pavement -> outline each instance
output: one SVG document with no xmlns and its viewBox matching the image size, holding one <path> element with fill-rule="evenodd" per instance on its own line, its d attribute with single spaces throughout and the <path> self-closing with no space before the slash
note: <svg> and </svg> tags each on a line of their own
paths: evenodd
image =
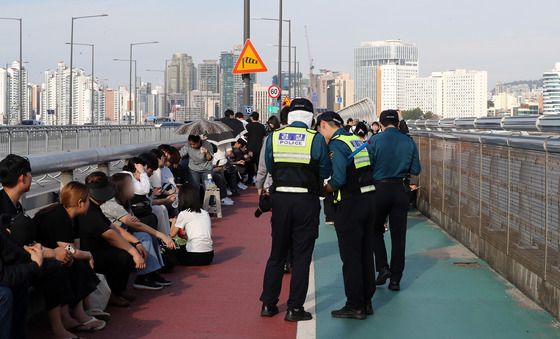
<svg viewBox="0 0 560 339">
<path fill-rule="evenodd" d="M 290 275 L 285 276 L 279 305 L 281 313 L 273 318 L 260 318 L 260 296 L 263 272 L 270 248 L 270 214 L 265 214 L 257 219 L 253 215 L 257 202 L 256 190 L 250 189 L 237 199 L 234 207 L 223 207 L 224 219 L 212 219 L 216 255 L 214 265 L 200 268 L 177 267 L 173 273 L 165 275 L 175 284 L 161 291 L 137 291 L 138 299 L 130 308 L 108 308 L 113 316 L 106 329 L 100 332 L 82 334 L 87 338 L 296 338 L 459 338 L 560 338 L 560 323 L 491 270 L 486 264 L 449 237 L 437 226 L 415 211 L 410 212 L 406 267 L 400 292 L 393 292 L 384 287 L 378 288 L 374 298 L 375 314 L 364 321 L 332 319 L 329 311 L 343 306 L 345 301 L 336 235 L 333 226 L 322 223 L 315 250 L 310 289 L 306 306 L 316 316 L 312 322 L 286 323 L 283 319 Z M 45 338 L 46 324 L 32 330 L 32 338 Z"/>
</svg>

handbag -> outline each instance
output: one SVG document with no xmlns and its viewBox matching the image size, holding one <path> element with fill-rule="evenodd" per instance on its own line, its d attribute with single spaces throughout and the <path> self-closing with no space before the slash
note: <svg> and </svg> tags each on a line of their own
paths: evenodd
<svg viewBox="0 0 560 339">
<path fill-rule="evenodd" d="M 99 310 L 103 311 L 106 309 L 111 294 L 111 290 L 104 275 L 100 274 L 96 274 L 100 282 L 97 286 L 96 290 L 93 291 L 88 297 L 88 310 Z"/>
<path fill-rule="evenodd" d="M 152 212 L 151 202 L 147 196 L 143 195 L 136 195 L 130 200 L 130 204 L 131 210 L 133 215 L 139 218 L 142 218 L 147 216 L 151 214 Z"/>
</svg>

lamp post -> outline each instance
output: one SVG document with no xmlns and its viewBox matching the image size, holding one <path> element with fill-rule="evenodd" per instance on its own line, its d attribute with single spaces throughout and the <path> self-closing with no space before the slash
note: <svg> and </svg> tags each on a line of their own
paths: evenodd
<svg viewBox="0 0 560 339">
<path fill-rule="evenodd" d="M 74 35 L 74 22 L 75 20 L 108 16 L 108 14 L 101 14 L 97 15 L 93 15 L 74 17 L 71 18 L 71 26 L 70 49 L 70 73 L 69 84 L 70 88 L 69 97 L 69 124 L 72 125 L 73 111 L 73 78 L 72 80 L 73 72 L 73 47 L 74 43 L 73 39 Z"/>
<path fill-rule="evenodd" d="M 22 65 L 23 61 L 22 54 L 22 18 L 8 17 L 0 17 L 0 20 L 19 21 L 19 82 L 18 86 L 19 86 L 19 116 L 20 124 L 23 120 L 23 88 Z"/>
<path fill-rule="evenodd" d="M 149 41 L 147 42 L 140 42 L 130 43 L 129 65 L 129 88 L 133 87 L 132 86 L 132 69 L 133 51 L 133 47 L 136 46 L 140 45 L 157 44 L 160 42 L 156 41 Z M 136 104 L 134 108 L 135 116 L 135 122 L 136 124 L 138 119 L 137 114 L 137 106 Z M 132 94 L 133 93 L 129 92 L 129 102 L 132 102 Z M 129 126 L 132 122 L 131 117 L 131 112 L 130 111 L 129 116 Z M 136 81 L 136 75 L 135 77 L 135 83 Z M 136 85 L 135 87 L 135 92 L 136 90 Z M 136 96 L 136 91 L 135 94 Z"/>
<path fill-rule="evenodd" d="M 293 85 L 291 68 L 294 67 L 294 72 L 296 72 L 296 68 L 295 66 L 297 63 L 297 46 L 290 46 L 282 45 L 283 48 L 289 48 L 290 52 L 293 48 L 294 52 L 294 61 L 292 64 L 290 55 L 288 63 L 289 69 L 289 81 L 290 97 L 295 96 L 296 96 L 295 89 Z M 277 45 L 273 45 L 271 46 L 278 47 L 278 45 Z"/>
<path fill-rule="evenodd" d="M 92 71 L 91 78 L 92 78 L 91 83 L 91 123 L 95 125 L 94 104 L 94 83 L 95 79 L 94 66 L 94 59 L 95 61 L 94 54 L 95 56 L 94 44 L 88 43 L 74 43 L 74 45 L 84 46 L 88 46 L 91 47 L 91 73 Z M 65 44 L 70 45 L 70 42 Z"/>
<path fill-rule="evenodd" d="M 128 104 L 129 108 L 128 113 L 129 113 L 128 120 L 129 125 L 131 124 L 132 104 L 132 99 L 131 94 L 133 89 L 132 88 L 132 82 L 130 79 L 129 96 Z M 114 58 L 113 61 L 134 63 L 134 72 L 135 80 L 137 76 L 136 70 L 137 72 L 137 60 L 126 59 L 122 59 Z M 136 92 L 136 79 L 135 81 L 135 86 L 134 91 Z"/>
<path fill-rule="evenodd" d="M 289 68 L 288 66 L 289 89 L 289 95 L 292 96 L 292 68 L 291 52 L 292 48 L 291 37 L 291 19 L 284 19 L 264 18 L 253 18 L 253 20 L 269 21 L 273 21 L 288 22 L 288 46 L 281 46 L 289 48 L 288 58 L 288 62 Z M 278 75 L 279 81 L 278 79 L 278 84 L 281 89 L 281 68 L 279 68 Z M 279 64 L 282 65 L 281 56 L 281 49 L 279 46 Z M 280 36 L 279 42 L 275 47 L 282 45 L 282 40 Z M 281 18 L 281 14 L 280 17 Z"/>
</svg>

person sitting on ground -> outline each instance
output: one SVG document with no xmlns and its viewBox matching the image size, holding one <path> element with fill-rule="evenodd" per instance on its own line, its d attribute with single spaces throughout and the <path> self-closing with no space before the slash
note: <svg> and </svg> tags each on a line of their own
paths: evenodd
<svg viewBox="0 0 560 339">
<path fill-rule="evenodd" d="M 138 289 L 158 290 L 165 286 L 171 285 L 171 282 L 162 277 L 158 272 L 165 264 L 160 252 L 159 239 L 170 249 L 175 249 L 175 244 L 169 236 L 145 224 L 133 215 L 131 210 L 129 201 L 134 195 L 133 176 L 127 172 L 115 173 L 111 178 L 111 182 L 115 188 L 116 193 L 114 198 L 100 206 L 104 214 L 112 223 L 120 226 L 129 231 L 137 238 L 141 241 L 148 254 L 145 258 L 146 268 L 138 272 L 138 274 L 132 286 Z"/>
<path fill-rule="evenodd" d="M 172 219 L 176 216 L 178 212 L 176 209 L 177 204 L 176 199 L 177 190 L 172 173 L 166 166 L 167 159 L 164 152 L 158 149 L 152 149 L 150 153 L 157 161 L 158 167 L 149 178 L 150 178 L 150 182 L 153 192 L 155 192 L 152 200 L 152 204 L 157 205 L 164 205 L 167 209 L 169 217 Z"/>
<path fill-rule="evenodd" d="M 120 227 L 112 223 L 103 213 L 100 206 L 113 198 L 116 192 L 105 173 L 97 171 L 90 174 L 86 177 L 85 181 L 90 193 L 90 204 L 86 214 L 77 218 L 77 227 L 79 231 L 81 248 L 91 252 L 95 262 L 95 272 L 104 274 L 111 291 L 109 303 L 115 306 L 124 307 L 128 306 L 136 297 L 126 291 L 130 274 L 135 270 L 142 270 L 146 267 L 145 259 L 147 252 L 140 241 Z"/>
<path fill-rule="evenodd" d="M 234 143 L 231 151 L 228 155 L 232 163 L 242 177 L 244 177 L 246 174 L 248 178 L 252 173 L 252 168 L 249 166 L 251 162 L 251 157 L 248 153 L 246 147 L 248 142 L 243 138 L 241 137 Z M 248 186 L 244 185 L 245 189 Z"/>
<path fill-rule="evenodd" d="M 130 199 L 131 207 L 134 215 L 144 223 L 156 229 L 166 235 L 170 235 L 170 221 L 167 209 L 164 205 L 153 205 L 150 197 L 151 189 L 148 173 L 153 173 L 154 167 L 153 158 L 149 156 L 145 159 L 152 159 L 148 165 L 142 158 L 136 157 L 129 159 L 123 167 L 123 171 L 131 173 L 133 177 L 134 197 Z"/>
<path fill-rule="evenodd" d="M 195 189 L 189 185 L 185 185 L 182 189 L 179 195 L 179 206 L 180 212 L 172 229 L 172 236 L 179 236 L 186 239 L 186 245 L 179 248 L 175 253 L 180 264 L 190 266 L 202 266 L 211 264 L 214 256 L 213 247 L 213 243 L 211 235 L 211 220 L 207 211 L 203 210 L 200 198 Z"/>
<path fill-rule="evenodd" d="M 73 330 L 78 331 L 99 331 L 105 327 L 106 323 L 86 314 L 84 309 L 83 302 L 97 287 L 99 280 L 93 269 L 94 265 L 92 253 L 80 249 L 79 236 L 73 222 L 75 218 L 86 213 L 89 207 L 89 192 L 87 187 L 81 183 L 74 181 L 65 185 L 60 192 L 60 202 L 51 205 L 39 210 L 33 218 L 37 225 L 37 239 L 45 246 L 51 248 L 63 248 L 71 254 L 73 260 L 65 266 L 71 283 L 71 290 L 67 291 L 72 297 L 72 314 L 64 314 L 64 318 L 74 323 Z M 66 313 L 69 309 L 65 307 L 61 310 Z"/>
<path fill-rule="evenodd" d="M 69 265 L 72 259 L 70 252 L 61 247 L 49 248 L 37 243 L 37 225 L 25 212 L 19 201 L 31 186 L 31 169 L 29 160 L 18 155 L 10 154 L 0 162 L 0 182 L 4 188 L 0 191 L 0 213 L 2 221 L 2 231 L 9 241 L 30 253 L 40 250 L 43 258 L 43 262 L 32 284 L 44 298 L 50 325 L 53 333 L 56 338 L 76 337 L 68 330 L 82 324 L 69 316 L 68 305 L 76 301 L 68 291 L 72 291 L 71 280 L 63 265 Z"/>
<path fill-rule="evenodd" d="M 4 221 L 1 221 L 0 230 L 0 332 L 0 338 L 5 339 L 21 339 L 25 338 L 25 328 L 29 288 L 31 282 L 37 278 L 43 262 L 43 256 L 40 244 L 36 244 L 32 246 L 26 246 L 22 248 L 9 237 L 8 228 L 4 228 Z"/>
</svg>

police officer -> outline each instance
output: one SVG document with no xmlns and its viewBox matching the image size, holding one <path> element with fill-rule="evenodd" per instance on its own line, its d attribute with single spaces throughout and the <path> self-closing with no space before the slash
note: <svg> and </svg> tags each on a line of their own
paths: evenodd
<svg viewBox="0 0 560 339">
<path fill-rule="evenodd" d="M 339 114 L 332 112 L 325 112 L 318 118 L 319 124 L 319 132 L 325 137 L 329 147 L 329 156 L 332 161 L 332 174 L 330 180 L 323 190 L 327 192 L 334 192 L 335 215 L 334 220 L 334 226 L 337 234 L 341 260 L 343 264 L 342 270 L 347 301 L 343 308 L 330 312 L 334 318 L 345 318 L 362 320 L 373 313 L 371 301 L 375 291 L 375 277 L 373 251 L 374 208 L 374 195 L 375 187 L 373 183 L 372 170 L 367 149 L 358 149 L 364 142 L 357 136 L 342 128 L 343 121 Z"/>
<path fill-rule="evenodd" d="M 292 269 L 289 298 L 287 302 L 288 310 L 285 317 L 286 321 L 312 320 L 312 315 L 303 308 L 308 288 L 309 272 L 315 241 L 318 236 L 319 217 L 320 211 L 319 194 L 322 187 L 322 180 L 330 176 L 331 166 L 328 156 L 328 148 L 323 137 L 311 128 L 313 117 L 313 105 L 308 100 L 297 98 L 291 102 L 288 118 L 288 126 L 274 131 L 266 141 L 265 158 L 267 169 L 272 175 L 273 183 L 271 196 L 272 208 L 272 246 L 264 276 L 263 289 L 260 299 L 263 303 L 260 316 L 271 317 L 278 313 L 277 303 L 281 289 L 284 263 L 288 250 L 292 251 Z"/>
<path fill-rule="evenodd" d="M 376 267 L 379 274 L 375 284 L 383 285 L 390 279 L 389 290 L 399 291 L 405 262 L 405 252 L 407 221 L 407 214 L 410 194 L 410 175 L 419 175 L 421 170 L 417 148 L 415 142 L 409 137 L 399 131 L 399 119 L 397 110 L 386 110 L 381 113 L 380 118 L 382 133 L 373 136 L 367 146 L 373 166 L 373 177 L 376 188 L 375 210 L 376 210 L 374 237 L 374 247 Z M 387 256 L 383 235 L 385 221 L 388 216 L 392 241 L 391 266 L 388 265 Z"/>
</svg>

